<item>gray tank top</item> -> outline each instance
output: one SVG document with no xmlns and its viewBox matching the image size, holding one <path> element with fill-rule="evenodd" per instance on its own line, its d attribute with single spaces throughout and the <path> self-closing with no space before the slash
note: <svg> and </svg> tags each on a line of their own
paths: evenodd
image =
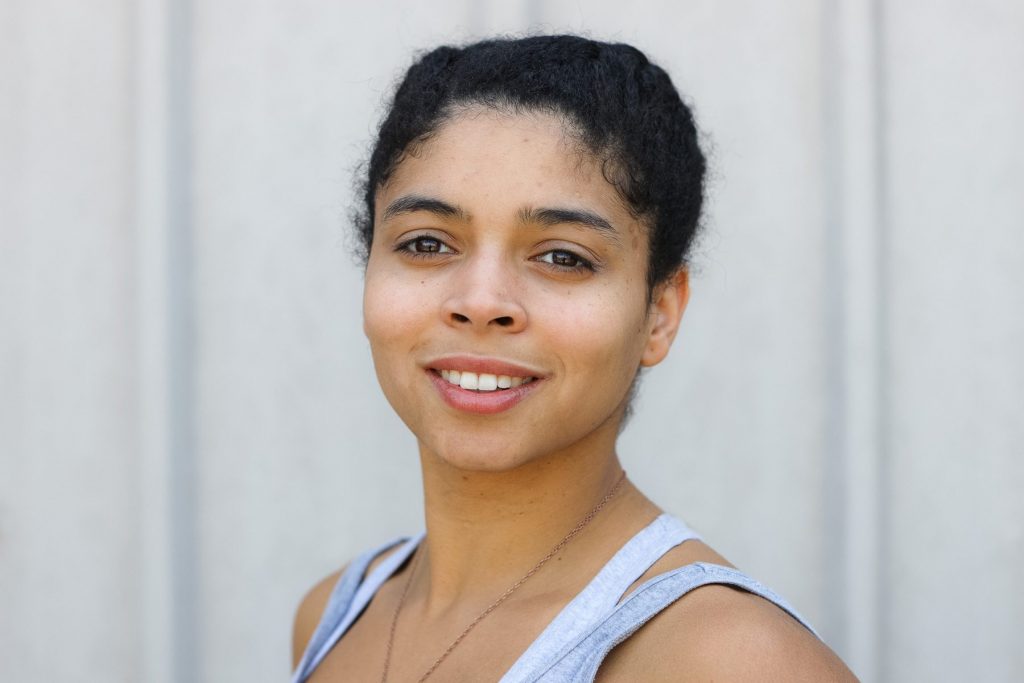
<svg viewBox="0 0 1024 683">
<path fill-rule="evenodd" d="M 677 568 L 649 579 L 619 603 L 625 591 L 665 553 L 686 540 L 700 538 L 682 522 L 668 514 L 662 514 L 627 542 L 576 597 L 565 606 L 501 679 L 499 683 L 562 683 L 592 681 L 605 656 L 655 615 L 690 591 L 707 584 L 724 584 L 740 588 L 769 600 L 787 612 L 817 636 L 815 631 L 786 601 L 764 586 L 739 571 L 719 565 L 700 562 Z M 410 538 L 399 538 L 365 553 L 354 560 L 338 581 L 293 676 L 293 683 L 303 683 L 361 614 L 377 590 L 409 557 L 424 537 L 423 533 Z M 367 568 L 378 554 L 400 544 L 399 548 L 376 567 L 370 575 L 364 577 Z"/>
</svg>

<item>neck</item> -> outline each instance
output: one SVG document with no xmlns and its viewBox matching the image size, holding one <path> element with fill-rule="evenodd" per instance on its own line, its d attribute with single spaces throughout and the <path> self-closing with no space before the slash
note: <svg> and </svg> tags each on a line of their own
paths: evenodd
<svg viewBox="0 0 1024 683">
<path fill-rule="evenodd" d="M 496 598 L 537 564 L 608 494 L 623 473 L 613 445 L 604 451 L 596 450 L 543 458 L 504 472 L 465 471 L 421 448 L 425 496 L 426 538 L 419 580 L 428 612 L 443 613 L 459 602 L 480 603 Z M 587 534 L 600 526 L 605 532 L 620 510 L 644 504 L 654 508 L 627 480 L 594 518 L 564 547 L 563 553 L 574 554 L 593 547 L 603 534 Z"/>
</svg>

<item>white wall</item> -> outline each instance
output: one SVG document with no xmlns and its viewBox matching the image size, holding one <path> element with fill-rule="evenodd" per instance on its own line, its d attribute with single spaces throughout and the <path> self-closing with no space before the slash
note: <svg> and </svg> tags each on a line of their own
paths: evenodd
<svg viewBox="0 0 1024 683">
<path fill-rule="evenodd" d="M 685 517 L 736 563 L 792 599 L 865 681 L 1009 681 L 1024 678 L 1024 598 L 1013 582 L 1024 562 L 1024 353 L 1024 88 L 1024 8 L 1010 0 L 969 3 L 848 0 L 785 2 L 541 2 L 351 3 L 212 0 L 206 2 L 10 0 L 0 5 L 0 464 L 0 680 L 120 681 L 272 681 L 288 677 L 291 612 L 306 587 L 370 544 L 421 527 L 421 496 L 413 443 L 376 388 L 360 323 L 360 276 L 347 247 L 346 218 L 352 167 L 363 157 L 383 99 L 414 50 L 499 31 L 570 30 L 635 43 L 668 69 L 694 106 L 710 145 L 715 179 L 691 307 L 672 358 L 648 376 L 621 450 L 630 476 L 667 509 Z"/>
</svg>

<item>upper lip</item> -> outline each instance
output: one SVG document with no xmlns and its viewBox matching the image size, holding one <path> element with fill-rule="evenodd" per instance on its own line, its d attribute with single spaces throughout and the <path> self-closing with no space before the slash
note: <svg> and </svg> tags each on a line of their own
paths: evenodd
<svg viewBox="0 0 1024 683">
<path fill-rule="evenodd" d="M 436 370 L 463 371 L 474 372 L 480 374 L 504 375 L 512 377 L 527 377 L 540 378 L 544 377 L 544 373 L 536 369 L 499 359 L 472 355 L 447 355 L 426 363 L 426 367 Z"/>
</svg>

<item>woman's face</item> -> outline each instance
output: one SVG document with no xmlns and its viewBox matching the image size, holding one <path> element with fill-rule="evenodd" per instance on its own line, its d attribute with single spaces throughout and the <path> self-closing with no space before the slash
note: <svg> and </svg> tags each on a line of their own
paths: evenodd
<svg viewBox="0 0 1024 683">
<path fill-rule="evenodd" d="M 498 471 L 573 449 L 613 448 L 627 393 L 638 367 L 657 363 L 665 356 L 686 302 L 685 274 L 673 286 L 658 289 L 650 308 L 646 283 L 647 239 L 645 228 L 631 216 L 601 172 L 600 162 L 566 136 L 561 119 L 546 114 L 508 115 L 475 108 L 450 120 L 403 162 L 377 195 L 375 231 L 365 279 L 364 323 L 379 381 L 389 401 L 426 451 L 462 469 Z"/>
</svg>

